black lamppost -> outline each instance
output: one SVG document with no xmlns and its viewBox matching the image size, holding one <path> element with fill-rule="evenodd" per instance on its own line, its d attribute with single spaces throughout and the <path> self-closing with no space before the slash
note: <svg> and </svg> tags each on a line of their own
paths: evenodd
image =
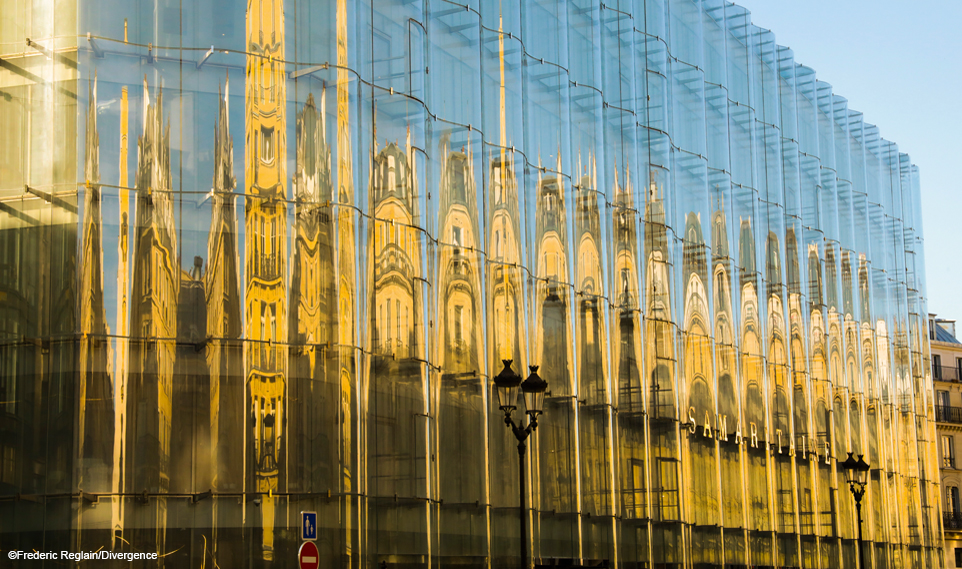
<svg viewBox="0 0 962 569">
<path fill-rule="evenodd" d="M 542 412 L 547 383 L 537 373 L 538 366 L 529 366 L 531 372 L 527 379 L 522 382 L 521 377 L 511 369 L 512 360 L 501 360 L 505 367 L 494 379 L 500 409 L 505 413 L 504 422 L 517 438 L 518 443 L 520 482 L 519 486 L 520 494 L 520 512 L 521 565 L 522 569 L 528 569 L 527 558 L 526 525 L 524 456 L 526 451 L 526 439 L 538 427 L 537 418 Z M 522 401 L 529 419 L 527 426 L 522 427 L 516 424 L 510 415 L 517 407 L 519 386 L 522 393 Z"/>
<path fill-rule="evenodd" d="M 856 462 L 852 452 L 848 452 L 848 458 L 841 464 L 846 474 L 846 479 L 855 500 L 858 524 L 858 535 L 859 565 L 860 569 L 866 569 L 864 559 L 862 529 L 861 502 L 866 490 L 868 474 L 870 467 L 864 460 L 863 455 L 859 454 Z"/>
</svg>

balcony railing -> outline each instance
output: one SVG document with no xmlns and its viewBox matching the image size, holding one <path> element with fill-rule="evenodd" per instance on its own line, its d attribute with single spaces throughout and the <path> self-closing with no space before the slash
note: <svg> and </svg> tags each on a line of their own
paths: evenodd
<svg viewBox="0 0 962 569">
<path fill-rule="evenodd" d="M 936 406 L 935 409 L 936 418 L 937 422 L 942 422 L 962 424 L 962 408 L 945 406 Z"/>
<path fill-rule="evenodd" d="M 949 381 L 956 382 L 960 381 L 960 371 L 957 367 L 953 367 L 941 365 L 936 365 L 932 364 L 932 375 L 934 380 L 941 381 Z"/>
<path fill-rule="evenodd" d="M 944 514 L 943 519 L 944 530 L 962 530 L 962 512 L 948 512 Z"/>
</svg>

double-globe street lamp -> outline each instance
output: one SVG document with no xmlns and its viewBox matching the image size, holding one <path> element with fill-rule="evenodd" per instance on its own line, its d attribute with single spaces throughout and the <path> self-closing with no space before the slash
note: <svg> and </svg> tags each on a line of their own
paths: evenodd
<svg viewBox="0 0 962 569">
<path fill-rule="evenodd" d="M 847 459 L 841 465 L 846 475 L 846 479 L 855 500 L 857 514 L 858 528 L 858 537 L 859 565 L 860 569 L 867 569 L 864 560 L 862 528 L 861 502 L 866 490 L 868 475 L 870 468 L 869 464 L 865 462 L 863 455 L 859 454 L 857 460 L 853 457 L 853 453 L 849 451 Z"/>
<path fill-rule="evenodd" d="M 520 505 L 519 510 L 520 518 L 521 564 L 522 569 L 528 569 L 527 557 L 525 491 L 525 479 L 524 458 L 526 450 L 526 440 L 538 427 L 537 417 L 542 413 L 547 383 L 537 374 L 538 366 L 529 366 L 530 374 L 522 383 L 522 377 L 511 369 L 512 360 L 501 360 L 505 367 L 494 379 L 500 410 L 504 412 L 504 422 L 518 440 Z M 529 418 L 528 424 L 522 427 L 515 423 L 511 416 L 512 412 L 516 410 L 519 397 L 519 387 L 522 395 L 521 401 L 525 408 L 522 412 L 527 414 Z M 523 414 L 520 423 L 524 423 Z"/>
</svg>

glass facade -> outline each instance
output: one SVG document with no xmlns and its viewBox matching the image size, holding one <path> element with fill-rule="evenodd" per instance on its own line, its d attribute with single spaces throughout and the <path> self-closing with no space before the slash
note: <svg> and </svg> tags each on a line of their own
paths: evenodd
<svg viewBox="0 0 962 569">
<path fill-rule="evenodd" d="M 932 567 L 941 564 L 941 512 L 926 313 L 919 174 L 908 158 L 738 6 L 719 0 L 250 0 L 246 1 L 5 0 L 0 37 L 0 549 L 157 552 L 149 567 L 293 567 L 300 540 L 301 511 L 316 511 L 322 567 L 519 567 L 519 457 L 497 406 L 492 379 L 508 358 L 517 372 L 537 364 L 550 392 L 526 458 L 528 548 L 537 563 L 646 567 L 856 567 L 858 521 L 840 463 L 853 451 L 872 465 L 863 509 L 866 562 L 875 568 Z"/>
</svg>

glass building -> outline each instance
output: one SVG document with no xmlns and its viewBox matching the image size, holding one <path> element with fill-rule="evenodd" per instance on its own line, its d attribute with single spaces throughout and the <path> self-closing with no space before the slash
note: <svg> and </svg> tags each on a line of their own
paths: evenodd
<svg viewBox="0 0 962 569">
<path fill-rule="evenodd" d="M 301 511 L 316 511 L 322 567 L 519 567 L 519 459 L 491 386 L 505 359 L 519 372 L 537 364 L 550 387 L 527 457 L 528 550 L 537 564 L 638 568 L 769 567 L 856 567 L 858 524 L 841 465 L 851 451 L 872 465 L 863 510 L 866 563 L 873 568 L 938 567 L 942 540 L 925 296 L 919 173 L 908 157 L 737 6 L 720 0 L 218 0 L 4 0 L 0 40 L 0 550 L 157 552 L 161 558 L 135 567 L 293 567 L 300 541 Z"/>
</svg>

